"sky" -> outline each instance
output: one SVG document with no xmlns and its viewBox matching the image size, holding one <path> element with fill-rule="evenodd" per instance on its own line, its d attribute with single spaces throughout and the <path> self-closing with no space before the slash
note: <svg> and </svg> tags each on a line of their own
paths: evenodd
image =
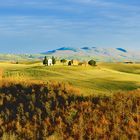
<svg viewBox="0 0 140 140">
<path fill-rule="evenodd" d="M 116 48 L 120 47 L 135 50 L 140 49 L 140 0 L 0 0 L 0 53 L 37 53 L 44 52 L 58 48 L 63 47 L 83 47 L 87 46 L 89 47 Z"/>
</svg>

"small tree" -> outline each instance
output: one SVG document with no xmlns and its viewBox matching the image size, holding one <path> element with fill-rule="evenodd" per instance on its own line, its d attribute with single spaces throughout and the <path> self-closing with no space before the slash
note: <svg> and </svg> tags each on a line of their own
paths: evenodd
<svg viewBox="0 0 140 140">
<path fill-rule="evenodd" d="M 70 62 L 69 60 L 68 65 L 71 66 L 72 64 L 71 60 Z"/>
<path fill-rule="evenodd" d="M 54 56 L 52 56 L 52 63 L 53 65 L 56 64 L 56 60 Z"/>
<path fill-rule="evenodd" d="M 45 67 L 48 63 L 47 57 L 45 56 L 43 61 L 43 65 L 45 65 Z"/>
<path fill-rule="evenodd" d="M 63 62 L 63 66 L 64 64 L 64 63 L 68 62 L 67 61 L 66 59 L 61 59 L 63 60 L 60 60 L 62 64 Z"/>
<path fill-rule="evenodd" d="M 92 66 L 96 66 L 96 61 L 92 60 L 91 60 L 87 63 Z"/>
</svg>

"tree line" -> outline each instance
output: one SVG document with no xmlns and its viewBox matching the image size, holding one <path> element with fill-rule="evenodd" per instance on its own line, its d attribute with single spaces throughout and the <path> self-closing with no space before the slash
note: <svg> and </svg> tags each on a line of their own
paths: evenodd
<svg viewBox="0 0 140 140">
<path fill-rule="evenodd" d="M 62 63 L 63 63 L 63 65 L 68 62 L 68 64 L 69 66 L 73 64 L 73 60 L 70 60 L 70 61 L 66 59 L 65 60 L 64 58 L 59 61 Z M 92 66 L 96 66 L 96 61 L 92 59 L 93 60 L 89 60 L 87 63 Z M 43 65 L 47 66 L 46 65 L 48 64 L 48 60 L 46 56 L 45 56 L 43 60 Z M 55 65 L 57 61 L 55 57 L 53 55 L 51 59 L 52 60 L 52 64 Z M 83 62 L 79 62 L 79 64 L 81 63 Z M 86 61 L 85 60 L 85 62 L 86 62 Z"/>
</svg>

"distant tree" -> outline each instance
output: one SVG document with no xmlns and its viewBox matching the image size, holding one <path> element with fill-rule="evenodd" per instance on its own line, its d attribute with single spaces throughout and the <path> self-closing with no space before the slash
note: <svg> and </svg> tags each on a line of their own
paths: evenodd
<svg viewBox="0 0 140 140">
<path fill-rule="evenodd" d="M 43 65 L 45 65 L 45 67 L 48 63 L 47 57 L 45 56 L 43 61 Z"/>
<path fill-rule="evenodd" d="M 63 62 L 63 66 L 65 62 L 66 64 L 67 60 L 65 59 L 62 59 L 60 60 L 62 64 Z"/>
<path fill-rule="evenodd" d="M 56 64 L 56 60 L 54 56 L 52 56 L 52 63 L 53 65 Z"/>
<path fill-rule="evenodd" d="M 96 61 L 92 60 L 91 60 L 87 63 L 92 66 L 96 66 Z"/>
<path fill-rule="evenodd" d="M 71 60 L 70 62 L 69 60 L 68 65 L 71 66 L 72 64 Z"/>
</svg>

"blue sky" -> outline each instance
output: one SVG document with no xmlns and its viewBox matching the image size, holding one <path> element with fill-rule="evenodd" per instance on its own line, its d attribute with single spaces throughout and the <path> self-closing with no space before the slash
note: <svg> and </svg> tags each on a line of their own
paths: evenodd
<svg viewBox="0 0 140 140">
<path fill-rule="evenodd" d="M 140 1 L 138 0 L 21 0 L 0 0 L 0 53 L 35 53 L 42 52 L 65 46 L 74 47 L 92 46 L 101 47 L 121 47 L 131 49 L 140 49 Z"/>
</svg>

